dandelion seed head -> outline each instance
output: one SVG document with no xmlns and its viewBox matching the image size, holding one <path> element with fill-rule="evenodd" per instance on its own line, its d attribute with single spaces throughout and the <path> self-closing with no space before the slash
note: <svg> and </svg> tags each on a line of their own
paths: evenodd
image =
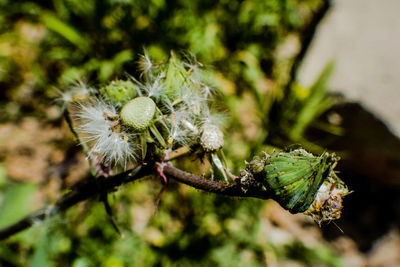
<svg viewBox="0 0 400 267">
<path fill-rule="evenodd" d="M 83 95 L 89 95 L 95 92 L 97 90 L 90 86 L 82 80 L 78 80 L 74 82 L 70 88 L 70 90 L 75 91 L 73 92 L 79 93 Z"/>
<path fill-rule="evenodd" d="M 160 73 L 160 74 L 156 76 L 153 78 L 145 80 L 143 83 L 137 80 L 133 77 L 130 77 L 136 86 L 136 91 L 138 96 L 145 96 L 149 97 L 160 98 L 164 92 L 165 86 L 162 82 L 162 81 L 165 77 L 164 73 Z"/>
<path fill-rule="evenodd" d="M 116 116 L 117 114 L 115 107 L 100 100 L 96 99 L 88 103 L 78 103 L 77 106 L 78 111 L 74 115 L 75 118 L 78 119 L 81 124 L 78 128 L 84 133 L 91 134 L 96 133 L 110 127 L 112 123 L 111 121 L 107 119 L 106 115 L 112 116 Z"/>
<path fill-rule="evenodd" d="M 153 134 L 159 140 L 168 140 L 169 148 L 197 144 L 202 145 L 206 151 L 213 152 L 223 146 L 223 135 L 221 130 L 222 120 L 220 115 L 211 113 L 210 99 L 215 89 L 206 82 L 209 75 L 203 68 L 203 64 L 199 63 L 194 55 L 186 54 L 184 61 L 180 60 L 172 53 L 168 63 L 161 65 L 153 62 L 145 50 L 137 65 L 142 74 L 137 81 L 133 76 L 126 81 L 115 81 L 100 89 L 101 98 L 94 98 L 92 90 L 82 82 L 78 82 L 73 86 L 62 96 L 66 101 L 74 103 L 76 111 L 73 115 L 78 122 L 77 130 L 82 142 L 86 144 L 89 150 L 88 155 L 92 160 L 96 158 L 98 162 L 113 167 L 117 165 L 126 167 L 132 161 L 136 161 L 137 155 L 143 158 L 143 153 L 148 145 L 145 137 L 146 133 L 134 128 L 128 124 L 125 114 L 126 105 L 138 98 L 146 98 L 154 102 L 155 107 L 151 117 L 151 127 L 165 127 L 161 130 L 152 128 L 149 134 Z M 83 92 L 87 95 L 84 101 L 75 101 L 77 92 Z M 139 108 L 135 114 L 144 113 L 143 109 Z M 92 95 L 91 100 L 87 96 Z"/>
<path fill-rule="evenodd" d="M 66 105 L 72 101 L 73 97 L 73 92 L 70 90 L 66 91 L 62 91 L 58 89 L 57 88 L 57 92 L 58 96 L 57 101 L 59 101 L 63 103 L 63 105 Z"/>
<path fill-rule="evenodd" d="M 201 84 L 201 91 L 203 95 L 203 97 L 207 99 L 213 95 L 214 95 L 216 91 L 215 88 L 212 87 L 206 84 Z"/>
<path fill-rule="evenodd" d="M 154 97 L 158 98 L 162 93 L 164 88 L 164 84 L 161 83 L 162 80 L 164 76 L 162 75 L 158 75 L 154 80 L 153 82 L 149 82 L 145 84 L 144 88 L 143 88 L 147 94 L 148 97 Z"/>
<path fill-rule="evenodd" d="M 113 117 L 117 115 L 115 107 L 100 100 L 96 99 L 90 103 L 84 104 L 80 103 L 78 106 L 78 112 L 74 115 L 80 123 L 79 127 L 77 129 L 81 136 L 82 142 L 91 144 L 91 148 L 88 156 L 91 157 L 98 156 L 101 162 L 113 165 L 119 165 L 126 166 L 129 161 L 136 160 L 136 151 L 137 147 L 132 140 L 135 140 L 134 135 L 125 131 L 122 131 L 118 133 L 112 130 L 112 125 L 116 122 L 107 117 Z"/>
<path fill-rule="evenodd" d="M 179 91 L 179 93 L 178 98 L 181 99 L 190 111 L 198 115 L 200 114 L 201 109 L 203 105 L 207 100 L 201 95 L 199 91 L 195 90 L 193 90 L 193 88 L 186 86 L 183 88 L 184 89 Z"/>
<path fill-rule="evenodd" d="M 92 154 L 96 154 L 100 156 L 100 161 L 112 165 L 120 165 L 125 167 L 131 161 L 136 161 L 136 152 L 138 148 L 138 145 L 130 140 L 135 140 L 133 135 L 129 134 L 125 132 L 117 133 L 109 130 L 107 134 L 102 135 L 96 140 L 94 145 L 91 150 L 89 156 Z"/>
<path fill-rule="evenodd" d="M 194 115 L 187 109 L 180 109 L 172 113 L 170 117 L 170 127 L 169 131 L 170 133 L 169 137 L 177 143 L 181 145 L 186 145 L 194 142 L 199 132 L 199 126 Z"/>
<path fill-rule="evenodd" d="M 108 107 L 102 102 L 96 102 L 98 103 L 86 105 L 79 103 L 78 110 L 74 116 L 78 121 L 79 125 L 77 129 L 81 136 L 81 140 L 85 143 L 92 142 L 92 141 L 96 143 L 107 138 L 111 131 L 112 122 L 106 118 L 105 114 L 115 115 L 115 111 L 112 110 L 112 106 Z"/>
<path fill-rule="evenodd" d="M 175 106 L 177 103 L 170 100 L 167 96 L 163 95 L 161 96 L 160 97 L 160 103 L 158 106 L 158 107 L 162 113 L 168 114 L 175 113 L 176 109 Z"/>
<path fill-rule="evenodd" d="M 203 108 L 202 111 L 202 123 L 205 124 L 212 124 L 217 126 L 221 128 L 224 125 L 227 118 L 227 115 L 224 113 L 220 111 L 218 112 L 212 112 L 212 108 L 211 110 L 207 105 L 207 108 Z"/>
<path fill-rule="evenodd" d="M 183 53 L 183 56 L 184 60 L 183 64 L 185 67 L 186 68 L 195 74 L 199 74 L 201 67 L 202 69 L 204 65 L 197 60 L 196 56 L 192 53 Z"/>
<path fill-rule="evenodd" d="M 187 128 L 178 127 L 174 127 L 172 130 L 168 139 L 173 141 L 174 144 L 177 144 L 181 146 L 186 146 L 192 143 L 195 139 L 192 131 L 191 131 Z"/>
<path fill-rule="evenodd" d="M 184 67 L 188 69 L 188 77 L 189 81 L 195 85 L 201 92 L 204 98 L 209 98 L 215 91 L 215 89 L 208 84 L 209 80 L 208 77 L 210 76 L 208 72 L 204 69 L 204 65 L 198 61 L 195 55 L 190 53 L 185 53 L 184 56 L 185 62 L 183 62 Z"/>
</svg>

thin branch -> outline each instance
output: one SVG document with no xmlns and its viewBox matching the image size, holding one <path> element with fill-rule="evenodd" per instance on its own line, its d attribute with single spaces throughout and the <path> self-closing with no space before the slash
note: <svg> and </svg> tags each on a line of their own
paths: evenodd
<svg viewBox="0 0 400 267">
<path fill-rule="evenodd" d="M 178 158 L 183 156 L 186 155 L 191 152 L 191 151 L 190 147 L 186 146 L 183 146 L 166 154 L 164 161 L 171 161 Z"/>
<path fill-rule="evenodd" d="M 144 166 L 113 176 L 105 178 L 105 177 L 94 178 L 91 176 L 86 178 L 76 185 L 72 187 L 71 191 L 59 199 L 55 204 L 51 205 L 29 215 L 17 222 L 7 227 L 0 230 L 0 241 L 10 236 L 37 224 L 40 223 L 46 219 L 66 210 L 80 202 L 94 197 L 102 193 L 109 193 L 115 191 L 118 186 L 137 180 L 153 173 L 153 168 L 149 166 Z"/>
<path fill-rule="evenodd" d="M 243 189 L 240 185 L 214 181 L 200 177 L 173 167 L 171 164 L 165 164 L 163 167 L 163 171 L 168 177 L 193 187 L 199 189 L 209 192 L 228 196 L 245 197 L 253 197 L 263 199 L 269 199 L 270 197 L 263 191 L 256 187 L 252 188 L 247 188 Z"/>
<path fill-rule="evenodd" d="M 116 220 L 115 219 L 113 215 L 112 209 L 109 203 L 108 198 L 108 194 L 106 193 L 102 193 L 100 196 L 100 201 L 102 201 L 107 214 L 110 221 L 112 225 L 116 231 L 121 237 L 123 236 L 121 231 Z"/>
<path fill-rule="evenodd" d="M 59 199 L 56 203 L 31 214 L 10 226 L 0 229 L 0 241 L 10 236 L 26 229 L 70 208 L 80 202 L 94 197 L 100 194 L 101 195 L 115 191 L 119 186 L 139 179 L 145 176 L 156 173 L 156 166 L 146 165 L 114 176 L 94 178 L 90 176 L 71 188 L 71 191 Z M 244 197 L 253 197 L 263 199 L 271 198 L 265 192 L 256 187 L 243 188 L 243 185 L 237 184 L 232 184 L 215 181 L 200 177 L 173 167 L 170 163 L 164 163 L 162 172 L 170 178 L 198 189 L 213 193 L 229 196 Z"/>
</svg>

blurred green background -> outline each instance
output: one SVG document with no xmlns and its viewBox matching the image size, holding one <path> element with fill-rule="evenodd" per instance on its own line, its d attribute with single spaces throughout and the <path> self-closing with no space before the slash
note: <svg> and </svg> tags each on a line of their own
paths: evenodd
<svg viewBox="0 0 400 267">
<path fill-rule="evenodd" d="M 210 70 L 210 81 L 217 92 L 213 106 L 226 117 L 226 144 L 224 150 L 229 168 L 236 173 L 244 166 L 244 161 L 261 152 L 300 143 L 317 154 L 325 149 L 305 137 L 306 130 L 311 127 L 328 132 L 332 135 L 341 135 L 341 128 L 314 120 L 336 101 L 325 93 L 326 84 L 334 64 L 328 64 L 312 87 L 305 88 L 296 83 L 296 71 L 316 25 L 326 10 L 328 2 L 320 0 L 175 1 L 93 0 L 14 1 L 0 0 L 0 161 L 0 227 L 4 227 L 45 204 L 53 202 L 72 184 L 88 175 L 88 168 L 83 155 L 62 119 L 62 110 L 56 99 L 60 90 L 64 90 L 79 79 L 98 87 L 114 79 L 138 75 L 136 60 L 145 48 L 157 62 L 165 62 L 171 50 L 181 54 L 192 53 Z M 155 201 L 162 184 L 157 180 L 147 180 L 125 186 L 112 196 L 112 204 L 116 218 L 123 232 L 122 239 L 114 230 L 107 217 L 102 203 L 95 200 L 78 205 L 64 214 L 17 235 L 0 244 L 0 265 L 9 266 L 273 266 L 341 266 L 341 260 L 325 242 L 313 222 L 300 215 L 294 217 L 270 201 L 228 198 L 201 192 L 172 182 L 163 195 L 160 209 L 155 213 Z M 192 157 L 178 163 L 182 168 L 197 173 L 203 172 Z"/>
</svg>

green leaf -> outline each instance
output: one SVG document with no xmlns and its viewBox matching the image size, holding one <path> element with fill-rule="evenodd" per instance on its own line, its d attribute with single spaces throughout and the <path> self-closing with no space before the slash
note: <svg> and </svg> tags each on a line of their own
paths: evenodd
<svg viewBox="0 0 400 267">
<path fill-rule="evenodd" d="M 28 214 L 31 210 L 31 203 L 33 195 L 37 187 L 33 184 L 14 184 L 16 185 L 11 185 L 6 188 L 3 196 L 3 200 L 0 206 L 0 228 L 6 227 L 10 224 L 15 222 Z"/>
<path fill-rule="evenodd" d="M 38 241 L 36 250 L 33 255 L 32 260 L 30 264 L 30 267 L 46 267 L 51 266 L 51 263 L 49 258 L 50 246 L 49 247 L 50 240 L 50 236 L 49 236 L 47 227 L 43 227 L 45 228 L 42 228 L 42 232 Z"/>
<path fill-rule="evenodd" d="M 328 81 L 332 74 L 334 67 L 334 62 L 332 61 L 327 64 L 317 80 L 315 82 L 310 89 L 311 93 L 305 101 L 304 105 L 300 111 L 296 121 L 289 134 L 292 140 L 296 141 L 301 140 L 303 134 L 305 130 L 308 126 L 315 118 L 326 110 L 330 108 L 333 103 L 328 99 L 326 99 L 326 90 Z"/>
<path fill-rule="evenodd" d="M 4 164 L 0 164 L 0 189 L 4 187 L 6 183 L 7 179 L 7 174 Z"/>
<path fill-rule="evenodd" d="M 87 51 L 89 48 L 89 44 L 86 39 L 82 36 L 82 34 L 77 31 L 72 27 L 64 22 L 60 20 L 52 14 L 48 13 L 44 13 L 41 17 L 44 24 L 48 29 L 57 33 L 75 45 L 79 48 L 84 51 Z"/>
</svg>

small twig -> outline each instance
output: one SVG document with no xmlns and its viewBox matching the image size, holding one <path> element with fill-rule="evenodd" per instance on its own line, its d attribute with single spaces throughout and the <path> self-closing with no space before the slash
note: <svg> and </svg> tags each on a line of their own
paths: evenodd
<svg viewBox="0 0 400 267">
<path fill-rule="evenodd" d="M 182 156 L 186 155 L 191 152 L 191 151 L 190 147 L 186 146 L 182 146 L 184 147 L 177 148 L 177 149 L 170 152 L 165 155 L 164 160 L 165 161 L 171 161 Z"/>
<path fill-rule="evenodd" d="M 163 180 L 163 184 L 167 185 L 168 184 L 168 180 L 163 171 L 163 169 L 166 163 L 156 163 L 155 165 L 155 169 L 157 173 Z"/>
<path fill-rule="evenodd" d="M 234 182 L 238 183 L 240 182 L 240 178 L 237 176 L 231 173 L 228 168 L 224 167 L 224 169 L 229 178 L 231 178 Z"/>
<path fill-rule="evenodd" d="M 122 236 L 122 233 L 113 215 L 112 209 L 109 203 L 108 198 L 108 194 L 106 193 L 101 193 L 100 196 L 100 200 L 103 202 L 106 212 L 111 223 L 114 228 L 119 235 Z"/>
<path fill-rule="evenodd" d="M 158 210 L 161 202 L 161 198 L 163 193 L 167 187 L 167 184 L 164 183 L 162 186 L 162 187 L 157 197 L 155 205 L 155 212 L 156 214 Z"/>
<path fill-rule="evenodd" d="M 214 181 L 200 177 L 190 173 L 181 170 L 174 167 L 170 164 L 165 164 L 163 169 L 164 173 L 170 178 L 188 185 L 193 187 L 199 189 L 209 192 L 228 196 L 245 197 L 253 197 L 263 199 L 268 199 L 270 198 L 265 191 L 260 191 L 259 188 L 245 188 L 248 190 L 244 190 L 236 184 L 231 184 L 223 182 Z"/>
</svg>

